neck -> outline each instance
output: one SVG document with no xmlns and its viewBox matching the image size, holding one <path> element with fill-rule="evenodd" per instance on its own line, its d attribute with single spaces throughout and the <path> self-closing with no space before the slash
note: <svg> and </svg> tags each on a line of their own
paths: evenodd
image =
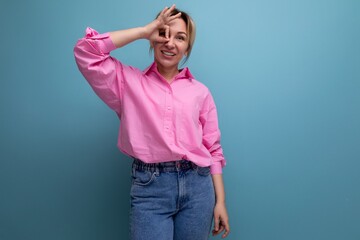
<svg viewBox="0 0 360 240">
<path fill-rule="evenodd" d="M 175 76 L 179 73 L 179 71 L 177 67 L 178 66 L 171 68 L 165 68 L 158 64 L 157 68 L 160 74 L 169 82 L 171 82 Z"/>
</svg>

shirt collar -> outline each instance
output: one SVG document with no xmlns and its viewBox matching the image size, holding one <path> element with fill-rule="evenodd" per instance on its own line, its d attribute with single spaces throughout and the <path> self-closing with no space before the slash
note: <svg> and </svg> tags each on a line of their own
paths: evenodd
<svg viewBox="0 0 360 240">
<path fill-rule="evenodd" d="M 179 73 L 176 75 L 174 79 L 187 79 L 191 80 L 194 79 L 194 78 L 190 71 L 188 67 L 184 67 L 186 68 L 181 69 Z M 157 69 L 157 65 L 156 62 L 153 62 L 150 66 L 146 68 L 143 72 L 146 75 L 151 74 L 149 73 L 154 72 L 160 75 L 160 74 Z"/>
</svg>

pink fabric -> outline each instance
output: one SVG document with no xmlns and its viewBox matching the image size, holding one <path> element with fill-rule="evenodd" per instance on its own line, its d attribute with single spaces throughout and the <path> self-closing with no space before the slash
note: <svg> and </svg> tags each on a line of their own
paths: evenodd
<svg viewBox="0 0 360 240">
<path fill-rule="evenodd" d="M 212 174 L 220 174 L 225 165 L 225 161 L 220 143 L 220 134 L 216 108 L 212 96 L 207 87 L 195 80 L 188 68 L 183 68 L 170 84 L 159 74 L 155 62 L 144 71 L 123 64 L 109 54 L 112 50 L 116 49 L 108 34 L 99 34 L 91 28 L 87 28 L 85 37 L 79 40 L 74 49 L 75 58 L 79 69 L 99 97 L 112 109 L 116 112 L 120 119 L 120 128 L 118 140 L 118 146 L 121 151 L 130 156 L 138 158 L 147 163 L 153 163 L 186 159 L 191 161 L 200 166 L 210 166 Z"/>
</svg>

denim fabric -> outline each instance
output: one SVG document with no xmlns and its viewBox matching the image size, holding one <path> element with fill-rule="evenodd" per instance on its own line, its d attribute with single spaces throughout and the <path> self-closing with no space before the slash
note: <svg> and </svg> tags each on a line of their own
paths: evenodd
<svg viewBox="0 0 360 240">
<path fill-rule="evenodd" d="M 161 240 L 204 240 L 209 238 L 215 200 L 214 189 L 209 167 L 199 167 L 189 161 L 183 160 L 172 162 L 153 164 L 146 164 L 135 158 L 132 169 L 131 203 L 130 224 L 130 230 L 131 240 L 148 240 L 152 239 Z"/>
</svg>

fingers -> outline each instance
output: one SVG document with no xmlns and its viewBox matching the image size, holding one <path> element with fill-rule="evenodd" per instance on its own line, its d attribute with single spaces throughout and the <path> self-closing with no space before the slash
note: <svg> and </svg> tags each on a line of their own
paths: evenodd
<svg viewBox="0 0 360 240">
<path fill-rule="evenodd" d="M 228 222 L 227 222 L 220 221 L 220 219 L 216 219 L 214 222 L 214 229 L 212 231 L 212 235 L 215 236 L 219 234 L 225 230 L 226 231 L 222 234 L 222 238 L 226 238 L 229 235 L 230 231 L 230 227 Z"/>
<path fill-rule="evenodd" d="M 171 16 L 171 14 L 176 7 L 174 3 L 170 8 L 166 7 L 163 9 L 161 13 L 160 13 L 158 18 L 161 19 L 161 20 L 163 24 L 167 24 L 175 19 L 180 17 L 181 15 L 181 13 L 179 13 L 175 15 Z"/>
<path fill-rule="evenodd" d="M 166 22 L 168 23 L 181 16 L 181 12 L 180 12 L 175 15 L 171 16 L 171 14 L 176 7 L 174 3 L 170 8 L 166 9 L 168 10 L 164 12 L 164 16 L 168 19 L 167 20 Z"/>
<path fill-rule="evenodd" d="M 171 12 L 175 9 L 175 5 L 172 5 L 170 8 L 166 7 L 163 9 L 159 15 L 159 17 L 166 18 L 170 16 Z"/>
<path fill-rule="evenodd" d="M 213 229 L 212 233 L 214 234 L 212 235 L 217 235 L 223 231 L 224 231 L 225 227 L 224 229 L 224 226 L 221 225 L 217 228 Z"/>
<path fill-rule="evenodd" d="M 221 225 L 217 231 L 215 230 L 212 231 L 212 235 L 215 236 L 221 233 L 224 229 L 223 225 L 222 227 Z"/>
<path fill-rule="evenodd" d="M 177 13 L 176 15 L 170 16 L 168 21 L 170 22 L 174 20 L 175 19 L 179 18 L 181 16 L 181 12 Z"/>
<path fill-rule="evenodd" d="M 217 216 L 214 220 L 214 231 L 218 232 L 217 231 L 219 230 L 220 220 Z"/>
<path fill-rule="evenodd" d="M 224 226 L 221 224 L 220 219 L 219 217 L 215 217 L 214 220 L 214 227 L 212 231 L 213 236 L 217 235 L 223 231 L 224 230 Z"/>
<path fill-rule="evenodd" d="M 174 20 L 180 17 L 181 16 L 181 12 L 176 14 L 172 16 L 171 15 L 173 11 L 176 7 L 174 3 L 170 8 L 166 7 L 162 10 L 157 19 L 153 21 L 156 28 L 152 30 L 151 37 L 150 37 L 152 41 L 161 42 L 165 42 L 169 40 L 170 36 L 170 27 L 169 23 Z M 160 32 L 157 35 L 156 30 Z"/>
<path fill-rule="evenodd" d="M 159 36 L 154 39 L 153 40 L 154 44 L 157 43 L 164 43 L 168 41 L 169 40 L 164 37 L 161 37 Z"/>
<path fill-rule="evenodd" d="M 167 18 L 168 17 L 169 17 L 172 11 L 176 8 L 175 4 L 174 4 L 169 8 L 166 7 L 165 9 L 167 10 L 164 12 L 164 14 Z"/>
<path fill-rule="evenodd" d="M 164 26 L 165 32 L 165 38 L 168 39 L 169 39 L 170 31 L 170 27 L 167 25 Z"/>
<path fill-rule="evenodd" d="M 165 7 L 161 12 L 159 15 L 160 16 L 164 16 L 165 13 L 168 9 L 168 7 Z"/>
<path fill-rule="evenodd" d="M 226 238 L 230 232 L 230 227 L 228 222 L 224 223 L 225 227 L 224 225 L 225 230 L 224 235 L 223 233 L 222 238 Z"/>
</svg>

